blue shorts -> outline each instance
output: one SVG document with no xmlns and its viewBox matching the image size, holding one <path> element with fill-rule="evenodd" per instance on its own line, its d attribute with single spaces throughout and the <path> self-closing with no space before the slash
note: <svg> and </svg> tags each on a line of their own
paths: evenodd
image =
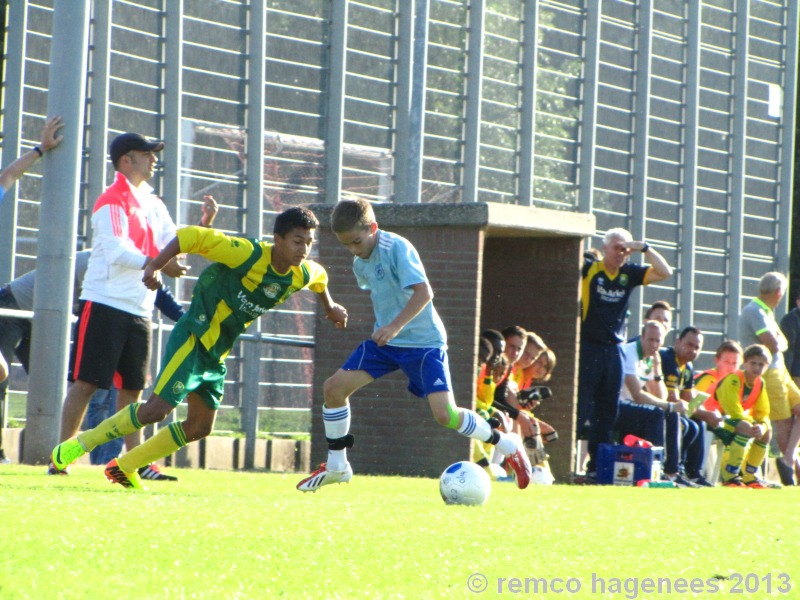
<svg viewBox="0 0 800 600">
<path fill-rule="evenodd" d="M 447 352 L 445 348 L 410 348 L 387 345 L 380 347 L 372 340 L 366 340 L 356 349 L 342 366 L 343 371 L 363 370 L 376 379 L 399 369 L 409 378 L 408 390 L 416 396 L 424 398 L 433 393 L 452 391 Z"/>
</svg>

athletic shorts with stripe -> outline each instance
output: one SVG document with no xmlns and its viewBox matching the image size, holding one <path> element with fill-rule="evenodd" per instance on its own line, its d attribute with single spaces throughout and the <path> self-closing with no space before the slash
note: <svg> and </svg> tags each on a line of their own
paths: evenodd
<svg viewBox="0 0 800 600">
<path fill-rule="evenodd" d="M 103 389 L 109 389 L 112 385 L 115 372 L 120 373 L 122 389 L 142 390 L 145 385 L 149 361 L 151 338 L 151 320 L 146 317 L 139 317 L 118 309 L 93 301 L 81 301 L 77 326 L 71 351 L 69 381 L 79 380 L 95 385 Z"/>
<path fill-rule="evenodd" d="M 225 364 L 210 356 L 196 336 L 178 322 L 175 326 L 168 340 L 161 368 L 154 387 L 154 393 L 176 408 L 190 392 L 197 393 L 208 407 L 217 410 L 222 400 L 226 370 Z"/>
<path fill-rule="evenodd" d="M 344 371 L 363 370 L 376 379 L 399 369 L 406 375 L 409 381 L 408 390 L 416 396 L 424 398 L 433 393 L 452 391 L 447 352 L 445 348 L 431 348 L 401 347 L 388 345 L 378 346 L 372 339 L 362 342 L 341 367 Z"/>
</svg>

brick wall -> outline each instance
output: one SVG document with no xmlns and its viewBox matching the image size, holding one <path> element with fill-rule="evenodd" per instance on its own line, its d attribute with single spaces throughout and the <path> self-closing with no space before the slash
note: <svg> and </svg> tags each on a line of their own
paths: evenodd
<svg viewBox="0 0 800 600">
<path fill-rule="evenodd" d="M 493 237 L 486 240 L 484 254 L 481 329 L 491 328 L 501 330 L 507 326 L 516 324 L 538 333 L 557 355 L 557 365 L 550 384 L 555 397 L 543 402 L 536 412 L 537 416 L 554 426 L 559 432 L 559 440 L 547 448 L 551 467 L 558 480 L 565 481 L 572 468 L 574 453 L 574 411 L 577 383 L 577 359 L 576 352 L 579 328 L 579 269 L 581 250 L 581 240 L 576 238 L 539 237 L 513 238 Z"/>
<path fill-rule="evenodd" d="M 469 441 L 455 432 L 439 426 L 433 419 L 427 401 L 412 395 L 406 389 L 407 381 L 402 374 L 396 373 L 369 384 L 351 396 L 352 424 L 351 431 L 357 442 L 347 454 L 356 473 L 438 476 L 450 463 L 469 458 Z M 386 228 L 411 240 L 419 252 L 435 294 L 434 303 L 447 328 L 451 374 L 457 401 L 460 406 L 472 406 L 480 291 L 480 269 L 483 232 L 475 227 L 395 227 Z M 319 261 L 327 268 L 330 278 L 330 290 L 334 300 L 345 306 L 349 314 L 348 328 L 344 331 L 334 329 L 320 316 L 316 338 L 311 463 L 324 462 L 327 452 L 321 415 L 323 382 L 335 372 L 360 342 L 369 337 L 375 324 L 369 294 L 357 288 L 352 270 L 352 257 L 326 228 L 321 227 L 318 235 Z"/>
</svg>

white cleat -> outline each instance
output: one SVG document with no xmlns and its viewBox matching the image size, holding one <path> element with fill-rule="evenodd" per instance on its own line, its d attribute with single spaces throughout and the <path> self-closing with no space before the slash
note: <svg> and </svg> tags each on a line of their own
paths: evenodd
<svg viewBox="0 0 800 600">
<path fill-rule="evenodd" d="M 326 467 L 326 463 L 321 463 L 319 468 L 297 484 L 296 488 L 303 492 L 315 492 L 322 486 L 335 483 L 348 483 L 352 477 L 353 472 L 349 463 L 344 471 L 329 471 Z"/>
</svg>

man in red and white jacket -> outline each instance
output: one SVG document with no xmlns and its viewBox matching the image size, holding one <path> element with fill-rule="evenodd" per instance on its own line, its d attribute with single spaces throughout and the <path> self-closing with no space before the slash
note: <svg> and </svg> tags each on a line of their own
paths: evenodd
<svg viewBox="0 0 800 600">
<path fill-rule="evenodd" d="M 110 157 L 116 171 L 115 180 L 96 201 L 92 214 L 93 250 L 83 282 L 81 295 L 80 326 L 73 343 L 70 364 L 70 385 L 62 410 L 60 442 L 77 435 L 91 397 L 98 388 L 109 389 L 116 372 L 122 380 L 118 398 L 118 409 L 140 400 L 148 369 L 151 333 L 151 317 L 155 300 L 155 292 L 147 289 L 141 281 L 144 268 L 176 234 L 176 227 L 165 206 L 147 182 L 152 176 L 157 160 L 156 153 L 164 148 L 164 142 L 149 140 L 138 133 L 124 133 L 113 139 L 110 148 Z M 201 224 L 210 227 L 218 208 L 212 197 L 206 197 Z M 174 259 L 163 272 L 179 278 L 187 269 Z M 128 450 L 142 442 L 138 433 L 125 437 Z M 48 474 L 67 474 L 50 463 Z"/>
</svg>

